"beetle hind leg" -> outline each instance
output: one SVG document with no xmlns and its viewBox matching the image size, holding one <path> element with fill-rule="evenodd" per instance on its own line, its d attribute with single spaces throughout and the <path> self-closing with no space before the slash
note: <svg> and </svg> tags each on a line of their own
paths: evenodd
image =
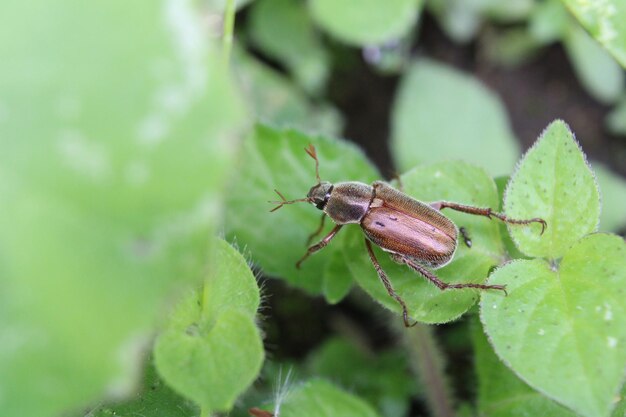
<svg viewBox="0 0 626 417">
<path fill-rule="evenodd" d="M 370 258 L 379 277 L 386 289 L 389 295 L 399 303 L 402 308 L 403 312 L 402 314 L 405 327 L 411 327 L 416 326 L 417 322 L 410 323 L 409 319 L 408 310 L 406 304 L 402 298 L 396 293 L 391 283 L 386 274 L 380 265 L 374 253 L 369 240 L 365 239 L 366 247 Z"/>
<path fill-rule="evenodd" d="M 523 219 L 514 219 L 510 218 L 504 214 L 493 211 L 491 208 L 483 208 L 465 205 L 462 204 L 444 201 L 437 202 L 431 203 L 429 205 L 437 210 L 441 210 L 445 208 L 449 208 L 453 210 L 470 214 L 484 216 L 490 219 L 493 217 L 497 218 L 506 223 L 512 224 L 525 225 L 533 223 L 537 223 L 541 224 L 541 233 L 542 235 L 547 227 L 547 222 L 541 218 Z"/>
<path fill-rule="evenodd" d="M 402 255 L 392 253 L 391 256 L 396 262 L 404 264 L 430 281 L 434 284 L 441 290 L 453 289 L 472 288 L 484 290 L 489 290 L 491 289 L 504 291 L 505 295 L 507 294 L 505 285 L 491 285 L 472 283 L 464 283 L 450 284 L 445 282 L 440 279 L 433 273 L 421 265 Z"/>
</svg>

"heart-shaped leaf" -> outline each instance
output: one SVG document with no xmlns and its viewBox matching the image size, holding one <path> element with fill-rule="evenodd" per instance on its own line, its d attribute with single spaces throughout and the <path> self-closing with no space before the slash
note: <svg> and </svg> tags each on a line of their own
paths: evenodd
<svg viewBox="0 0 626 417">
<path fill-rule="evenodd" d="M 622 238 L 613 235 L 595 234 L 584 238 L 565 254 L 558 268 L 542 260 L 521 260 L 510 263 L 499 269 L 491 277 L 490 284 L 507 284 L 508 297 L 499 297 L 494 294 L 485 294 L 481 302 L 481 319 L 496 352 L 505 363 L 534 388 L 585 416 L 608 416 L 623 382 L 626 365 L 626 305 L 624 301 L 626 282 L 626 244 Z"/>
<path fill-rule="evenodd" d="M 157 369 L 166 382 L 181 394 L 201 405 L 204 412 L 230 410 L 235 400 L 251 383 L 258 375 L 263 359 L 262 341 L 254 320 L 259 303 L 259 293 L 256 281 L 244 258 L 224 241 L 219 241 L 215 265 L 210 271 L 202 291 L 189 294 L 176 308 L 167 326 L 157 339 L 154 352 Z"/>
</svg>

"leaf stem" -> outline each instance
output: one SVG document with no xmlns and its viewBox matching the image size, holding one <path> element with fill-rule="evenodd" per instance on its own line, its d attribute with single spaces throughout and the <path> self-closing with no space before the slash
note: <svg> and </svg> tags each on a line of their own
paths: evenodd
<svg viewBox="0 0 626 417">
<path fill-rule="evenodd" d="M 403 333 L 413 371 L 417 376 L 425 390 L 427 404 L 433 416 L 438 417 L 454 417 L 455 413 L 453 408 L 451 394 L 444 371 L 445 367 L 444 357 L 439 348 L 433 332 L 432 326 L 419 323 L 409 329 L 404 329 Z"/>
<path fill-rule="evenodd" d="M 235 17 L 236 7 L 235 0 L 226 0 L 224 15 L 223 34 L 222 42 L 223 44 L 223 61 L 226 66 L 229 66 L 231 52 L 233 41 L 233 37 Z"/>
</svg>

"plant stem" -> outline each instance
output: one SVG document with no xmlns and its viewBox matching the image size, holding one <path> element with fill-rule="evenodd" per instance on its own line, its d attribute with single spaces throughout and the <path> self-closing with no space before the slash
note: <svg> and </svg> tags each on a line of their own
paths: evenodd
<svg viewBox="0 0 626 417">
<path fill-rule="evenodd" d="M 223 45 L 223 61 L 226 66 L 228 66 L 230 61 L 230 56 L 232 47 L 233 39 L 234 26 L 236 7 L 235 0 L 226 0 L 224 15 L 223 26 L 223 36 L 222 41 Z"/>
<path fill-rule="evenodd" d="M 432 326 L 419 323 L 412 328 L 408 329 L 404 329 L 403 334 L 410 358 L 412 368 L 416 374 L 425 390 L 426 396 L 426 401 L 431 412 L 434 417 L 454 417 L 455 413 L 453 407 L 450 389 L 447 383 L 444 370 L 445 364 L 443 356 L 438 346 L 434 336 Z"/>
</svg>

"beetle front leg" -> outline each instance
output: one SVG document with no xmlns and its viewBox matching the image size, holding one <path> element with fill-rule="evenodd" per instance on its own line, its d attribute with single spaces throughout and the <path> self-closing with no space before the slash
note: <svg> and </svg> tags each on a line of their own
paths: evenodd
<svg viewBox="0 0 626 417">
<path fill-rule="evenodd" d="M 312 233 L 308 237 L 306 242 L 306 246 L 309 246 L 312 241 L 316 236 L 320 234 L 323 229 L 325 223 L 326 215 L 326 214 L 322 212 L 322 215 L 320 224 L 318 228 Z"/>
<path fill-rule="evenodd" d="M 492 289 L 501 290 L 506 294 L 506 285 L 490 285 L 471 283 L 448 284 L 440 279 L 433 273 L 424 267 L 404 256 L 397 254 L 390 254 L 395 262 L 406 264 L 410 268 L 426 278 L 437 286 L 440 290 L 470 288 L 474 288 L 484 290 Z"/>
<path fill-rule="evenodd" d="M 308 249 L 304 256 L 296 263 L 296 268 L 300 269 L 302 262 L 308 258 L 312 254 L 324 248 L 332 239 L 336 235 L 343 225 L 336 225 L 327 236 L 323 238 L 320 242 L 308 248 Z"/>
<path fill-rule="evenodd" d="M 495 217 L 506 223 L 523 225 L 535 222 L 540 223 L 542 227 L 541 233 L 542 235 L 547 227 L 546 221 L 540 218 L 534 218 L 526 220 L 512 219 L 501 213 L 496 212 L 489 208 L 483 208 L 471 206 L 450 202 L 441 201 L 439 202 L 430 203 L 430 206 L 438 210 L 441 210 L 445 208 L 449 208 L 461 212 L 471 214 L 484 216 L 488 218 Z"/>
<path fill-rule="evenodd" d="M 386 289 L 389 295 L 397 301 L 401 305 L 403 312 L 403 318 L 405 327 L 411 327 L 417 324 L 417 322 L 410 324 L 409 320 L 408 311 L 407 307 L 404 301 L 395 291 L 391 283 L 386 274 L 380 265 L 372 249 L 370 241 L 366 237 L 365 241 L 366 247 L 370 258 L 379 277 Z"/>
</svg>

